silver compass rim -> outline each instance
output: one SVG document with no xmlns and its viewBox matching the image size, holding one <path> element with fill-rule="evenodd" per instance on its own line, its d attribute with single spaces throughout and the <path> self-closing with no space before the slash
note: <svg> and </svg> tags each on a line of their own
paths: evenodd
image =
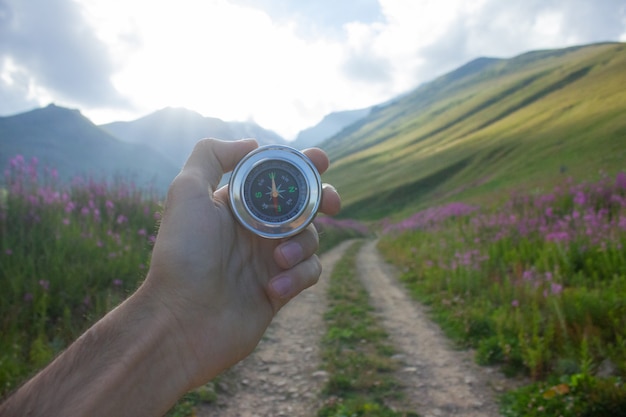
<svg viewBox="0 0 626 417">
<path fill-rule="evenodd" d="M 302 231 L 313 221 L 321 203 L 322 184 L 320 175 L 310 159 L 301 152 L 289 146 L 283 145 L 264 145 L 246 155 L 233 170 L 229 183 L 229 202 L 234 216 L 241 225 L 250 231 L 262 237 L 270 239 L 281 239 L 290 237 Z M 247 206 L 243 197 L 245 180 L 252 170 L 261 164 L 271 160 L 279 160 L 288 162 L 301 172 L 308 186 L 307 194 L 304 205 L 293 218 L 277 223 L 268 222 L 255 216 Z"/>
</svg>

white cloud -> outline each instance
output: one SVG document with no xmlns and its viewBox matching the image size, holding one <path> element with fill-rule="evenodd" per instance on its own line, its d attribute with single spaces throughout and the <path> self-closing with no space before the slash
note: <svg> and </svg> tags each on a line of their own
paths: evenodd
<svg viewBox="0 0 626 417">
<path fill-rule="evenodd" d="M 211 1 L 200 3 L 189 0 L 178 0 L 174 9 L 171 2 L 151 3 L 151 14 L 136 15 L 131 25 L 116 30 L 100 31 L 100 35 L 121 54 L 125 49 L 131 53 L 124 58 L 124 68 L 113 77 L 115 85 L 120 92 L 131 97 L 139 110 L 147 111 L 166 106 L 184 106 L 208 115 L 228 120 L 254 118 L 262 125 L 279 130 L 282 134 L 293 135 L 303 128 L 302 122 L 314 123 L 322 111 L 329 111 L 333 104 L 333 94 L 341 90 L 342 79 L 336 71 L 342 56 L 339 44 L 324 40 L 304 40 L 295 35 L 293 24 L 277 25 L 263 12 L 230 4 L 224 1 Z M 125 48 L 121 29 L 133 28 L 133 38 L 140 39 L 141 45 Z M 138 10 L 145 6 L 143 0 L 123 1 Z M 91 0 L 93 4 L 106 9 L 110 3 Z"/>
</svg>

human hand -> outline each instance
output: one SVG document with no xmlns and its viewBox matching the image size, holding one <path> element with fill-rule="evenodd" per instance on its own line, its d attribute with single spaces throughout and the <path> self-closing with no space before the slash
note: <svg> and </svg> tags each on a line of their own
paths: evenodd
<svg viewBox="0 0 626 417">
<path fill-rule="evenodd" d="M 191 388 L 202 384 L 249 354 L 255 347 L 275 314 L 293 297 L 316 282 L 321 272 L 321 266 L 315 252 L 318 246 L 318 235 L 313 225 L 288 240 L 269 240 L 256 236 L 239 225 L 235 220 L 229 207 L 227 186 L 216 189 L 223 173 L 231 171 L 240 159 L 259 145 L 253 140 L 226 142 L 210 139 L 198 143 L 182 171 L 174 181 L 169 191 L 160 228 L 153 252 L 150 270 L 141 290 L 168 312 L 169 322 L 177 324 L 172 330 L 172 336 L 178 339 L 179 354 Z M 332 187 L 326 186 L 323 191 L 320 211 L 332 215 L 339 211 L 340 203 L 339 196 Z M 329 162 L 324 152 L 318 149 L 303 151 L 312 161 L 321 174 L 328 168 Z"/>
</svg>

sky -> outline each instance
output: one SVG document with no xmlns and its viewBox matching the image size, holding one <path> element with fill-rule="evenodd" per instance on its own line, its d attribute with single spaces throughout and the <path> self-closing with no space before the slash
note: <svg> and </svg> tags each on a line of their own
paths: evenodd
<svg viewBox="0 0 626 417">
<path fill-rule="evenodd" d="M 606 41 L 626 41 L 626 0 L 149 0 L 0 0 L 0 115 L 7 116 L 52 103 L 78 109 L 96 124 L 135 119 L 167 106 L 183 107 L 227 121 L 253 121 L 291 140 L 302 130 L 319 122 L 328 112 L 357 109 L 379 104 L 407 92 L 480 56 L 507 58 L 532 50 L 556 48 Z"/>
</svg>

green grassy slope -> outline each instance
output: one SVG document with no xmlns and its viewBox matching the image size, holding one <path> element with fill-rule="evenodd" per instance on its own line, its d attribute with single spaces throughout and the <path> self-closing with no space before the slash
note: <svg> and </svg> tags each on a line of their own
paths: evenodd
<svg viewBox="0 0 626 417">
<path fill-rule="evenodd" d="M 375 109 L 371 115 L 321 145 L 329 153 L 333 164 L 323 180 L 335 184 L 341 193 L 344 203 L 343 216 L 374 220 L 387 216 L 402 216 L 425 206 L 456 200 L 489 202 L 502 195 L 505 190 L 521 187 L 548 187 L 565 175 L 577 178 L 590 178 L 602 170 L 610 174 L 626 167 L 626 44 L 610 43 L 547 51 L 532 52 L 507 60 L 479 59 L 422 87 L 386 106 Z"/>
</svg>

